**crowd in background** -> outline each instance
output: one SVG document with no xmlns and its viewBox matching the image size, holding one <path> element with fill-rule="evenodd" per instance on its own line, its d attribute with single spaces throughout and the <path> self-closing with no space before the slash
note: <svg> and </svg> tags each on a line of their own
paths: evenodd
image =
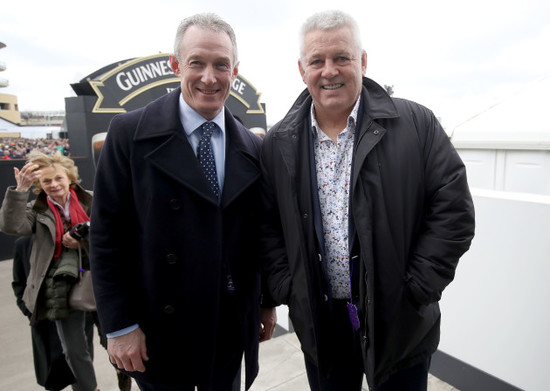
<svg viewBox="0 0 550 391">
<path fill-rule="evenodd" d="M 0 160 L 22 159 L 26 159 L 28 154 L 33 150 L 37 150 L 48 155 L 58 150 L 65 156 L 70 156 L 69 147 L 69 140 L 65 138 L 53 139 L 37 138 L 39 139 L 29 138 L 0 137 Z"/>
</svg>

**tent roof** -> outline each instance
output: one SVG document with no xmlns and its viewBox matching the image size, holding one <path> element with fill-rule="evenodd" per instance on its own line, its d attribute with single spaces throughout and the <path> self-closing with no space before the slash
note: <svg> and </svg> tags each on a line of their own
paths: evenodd
<svg viewBox="0 0 550 391">
<path fill-rule="evenodd" d="M 472 117 L 454 128 L 451 134 L 451 138 L 456 148 L 522 149 L 544 149 L 550 150 L 550 121 L 547 114 L 550 108 L 550 76 L 532 83 L 521 90 Z"/>
</svg>

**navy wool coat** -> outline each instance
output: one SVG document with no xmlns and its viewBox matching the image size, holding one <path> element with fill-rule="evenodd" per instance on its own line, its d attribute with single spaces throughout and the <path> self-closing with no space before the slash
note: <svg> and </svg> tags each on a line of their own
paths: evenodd
<svg viewBox="0 0 550 391">
<path fill-rule="evenodd" d="M 258 371 L 259 310 L 260 285 L 258 256 L 259 160 L 260 139 L 236 121 L 229 111 L 225 109 L 226 143 L 225 181 L 221 201 L 217 201 L 211 191 L 182 127 L 178 112 L 178 100 L 181 92 L 179 88 L 140 109 L 114 117 L 98 162 L 91 219 L 91 259 L 95 292 L 101 325 L 106 334 L 138 323 L 145 334 L 149 360 L 144 373 L 131 373 L 145 382 L 178 385 L 191 383 L 202 384 L 211 380 L 212 364 L 218 344 L 216 337 L 218 330 L 235 321 L 242 333 L 246 363 L 246 383 L 249 388 Z M 236 289 L 237 300 L 235 312 L 230 318 L 220 318 L 220 294 L 225 284 L 225 267 L 230 268 Z"/>
</svg>

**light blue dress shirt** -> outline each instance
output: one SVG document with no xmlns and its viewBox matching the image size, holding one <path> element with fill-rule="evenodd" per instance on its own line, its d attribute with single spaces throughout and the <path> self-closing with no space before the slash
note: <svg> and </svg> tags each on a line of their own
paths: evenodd
<svg viewBox="0 0 550 391">
<path fill-rule="evenodd" d="M 200 128 L 203 123 L 207 120 L 190 107 L 184 100 L 182 95 L 180 95 L 179 102 L 179 113 L 180 119 L 188 140 L 197 156 L 199 142 L 202 132 Z M 212 121 L 218 125 L 219 129 L 215 130 L 211 139 L 211 143 L 214 155 L 219 186 L 221 195 L 223 191 L 225 168 L 225 148 L 226 144 L 225 125 L 225 121 L 224 108 L 220 112 Z"/>
</svg>

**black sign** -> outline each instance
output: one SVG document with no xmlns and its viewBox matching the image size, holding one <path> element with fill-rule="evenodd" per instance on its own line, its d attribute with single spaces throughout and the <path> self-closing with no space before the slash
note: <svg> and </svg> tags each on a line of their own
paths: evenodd
<svg viewBox="0 0 550 391">
<path fill-rule="evenodd" d="M 117 66 L 101 76 L 89 82 L 98 97 L 92 113 L 121 113 L 141 107 L 147 102 L 172 90 L 180 85 L 180 80 L 173 72 L 170 65 L 168 54 L 159 54 L 157 55 L 130 60 Z M 246 114 L 264 114 L 263 106 L 260 102 L 260 95 L 248 80 L 239 75 L 232 84 L 230 95 L 246 107 Z"/>
</svg>

